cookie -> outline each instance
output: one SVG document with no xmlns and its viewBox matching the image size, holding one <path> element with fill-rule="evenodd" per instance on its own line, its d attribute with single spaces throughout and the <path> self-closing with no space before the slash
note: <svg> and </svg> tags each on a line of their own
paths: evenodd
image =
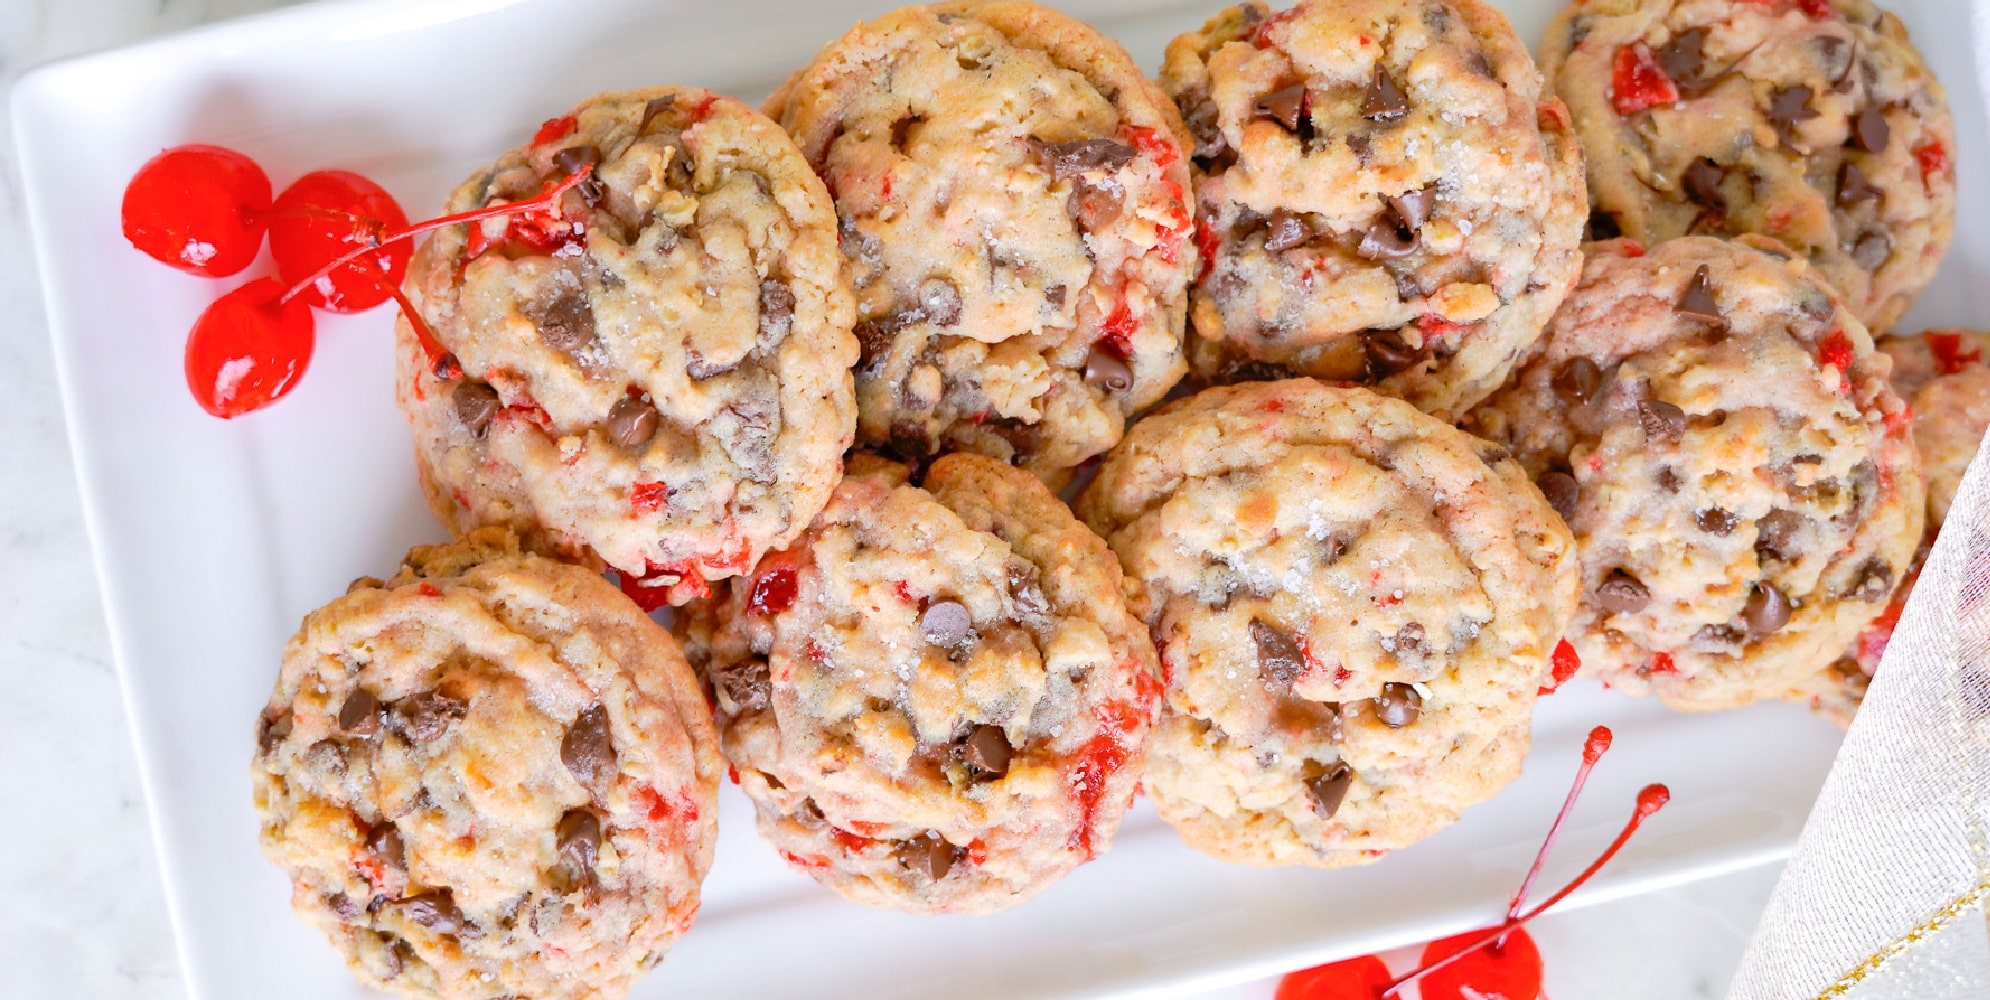
<svg viewBox="0 0 1990 1000">
<path fill-rule="evenodd" d="M 910 484 L 905 466 L 861 456 L 806 535 L 713 601 L 692 606 L 682 621 L 688 651 L 716 693 L 724 751 L 756 810 L 759 832 L 796 868 L 853 901 L 917 913 L 988 913 L 1017 905 L 1109 847 L 1134 791 L 1158 685 L 1154 647 L 1121 592 L 1121 573 L 1110 552 L 1033 476 L 984 456 L 957 453 L 934 462 L 921 487 Z"/>
<path fill-rule="evenodd" d="M 1581 155 L 1565 109 L 1542 93 L 1542 78 L 1503 15 L 1479 0 L 1306 0 L 1273 16 L 1260 2 L 1233 7 L 1169 44 L 1161 77 L 1163 88 L 1177 101 L 1195 138 L 1199 237 L 1206 261 L 1192 298 L 1191 365 L 1214 381 L 1305 375 L 1367 385 L 1449 419 L 1499 387 L 1576 279 L 1585 200 Z"/>
<path fill-rule="evenodd" d="M 1568 530 L 1511 456 L 1399 401 L 1306 379 L 1212 389 L 1170 405 L 1136 423 L 1080 499 L 1079 513 L 1111 543 L 1146 610 L 1167 680 L 1164 708 L 1149 743 L 1144 788 L 1157 808 L 1191 846 L 1222 859 L 1251 865 L 1358 865 L 1427 837 L 1517 778 L 1529 743 L 1531 710 L 1577 598 L 1577 556 Z"/>
<path fill-rule="evenodd" d="M 287 647 L 274 692 L 259 719 L 252 772 L 264 854 L 290 876 L 294 911 L 329 938 L 363 984 L 409 997 L 448 1000 L 613 998 L 656 962 L 692 921 L 712 856 L 720 760 L 701 688 L 669 635 L 597 574 L 520 551 L 517 535 L 485 527 L 448 546 L 414 549 L 392 580 L 361 579 L 346 595 L 311 613 Z"/>
<path fill-rule="evenodd" d="M 708 594 L 707 582 L 738 575 L 768 550 L 792 541 L 827 500 L 854 430 L 852 308 L 827 193 L 780 127 L 737 101 L 690 88 L 656 88 L 596 96 L 542 128 L 533 141 L 474 174 L 447 202 L 451 213 L 525 198 L 587 166 L 593 173 L 563 198 L 562 211 L 439 229 L 413 257 L 407 293 L 464 374 L 439 378 L 406 321 L 399 324 L 397 399 L 412 428 L 423 486 L 433 510 L 455 532 L 486 522 L 534 526 L 566 555 L 612 566 L 646 608 Z"/>
<path fill-rule="evenodd" d="M 1471 415 L 1466 426 L 1513 449 L 1575 532 L 1583 563 L 1583 601 L 1569 636 L 1586 673 L 1632 695 L 1654 695 L 1678 710 L 1714 710 L 1796 695 L 1886 606 L 1920 542 L 1925 492 L 1903 405 L 1885 382 L 1889 366 L 1855 316 L 1804 260 L 1765 238 L 1744 235 L 1733 242 L 1692 236 L 1645 249 L 1629 240 L 1593 244 L 1583 278 L 1513 382 Z"/>
<path fill-rule="evenodd" d="M 765 109 L 789 129 L 834 196 L 857 295 L 862 360 L 856 372 L 860 441 L 916 460 L 944 451 L 970 451 L 1010 461 L 1054 483 L 1119 440 L 1126 416 L 1159 401 L 1185 372 L 1181 349 L 1187 283 L 1195 268 L 1183 128 L 1174 109 L 1115 42 L 1053 10 L 1025 2 L 961 2 L 907 8 L 858 27 L 826 48 L 769 99 Z"/>
<path fill-rule="evenodd" d="M 1849 724 L 1887 647 L 1925 558 L 1943 524 L 1960 483 L 1990 427 L 1990 368 L 1983 361 L 1990 334 L 1932 330 L 1917 337 L 1884 337 L 1877 346 L 1894 361 L 1890 380 L 1896 392 L 1911 404 L 1913 436 L 1922 461 L 1927 487 L 1927 524 L 1922 545 L 1887 610 L 1871 622 L 1806 697 L 1796 698 L 1842 724 Z"/>
<path fill-rule="evenodd" d="M 1916 52 L 1898 18 L 1866 0 L 1586 0 L 1568 7 L 1550 27 L 1541 51 L 1550 89 L 1567 102 L 1587 151 L 1594 234 L 1655 242 L 1685 235 L 1729 236 L 1750 233 L 1771 236 L 1804 254 L 1868 329 L 1883 332 L 1900 318 L 1933 276 L 1951 241 L 1956 191 L 1954 127 L 1943 90 Z"/>
</svg>

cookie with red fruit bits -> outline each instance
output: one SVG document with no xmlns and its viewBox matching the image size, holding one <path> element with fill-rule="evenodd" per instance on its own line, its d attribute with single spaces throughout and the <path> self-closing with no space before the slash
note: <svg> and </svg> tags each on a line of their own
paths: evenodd
<svg viewBox="0 0 1990 1000">
<path fill-rule="evenodd" d="M 1912 405 L 1912 429 L 1927 485 L 1927 520 L 1924 538 L 1903 583 L 1884 613 L 1872 621 L 1807 700 L 1817 710 L 1848 725 L 1881 659 L 1930 547 L 1943 525 L 1963 477 L 1990 428 L 1990 367 L 1984 363 L 1990 334 L 1931 330 L 1920 336 L 1882 337 L 1876 346 L 1894 361 L 1890 380 L 1896 392 Z"/>
<path fill-rule="evenodd" d="M 1055 484 L 1118 440 L 1127 416 L 1159 401 L 1185 372 L 1181 349 L 1187 285 L 1196 265 L 1189 201 L 1190 177 L 1179 115 L 1118 44 L 1054 10 L 1019 2 L 959 2 L 907 8 L 859 26 L 824 50 L 769 99 L 765 109 L 789 129 L 836 199 L 857 297 L 862 360 L 857 371 L 860 441 L 917 460 L 945 451 L 970 451 L 1010 461 Z"/>
<path fill-rule="evenodd" d="M 1336 867 L 1365 863 L 1438 832 L 1517 777 L 1529 743 L 1531 713 L 1577 599 L 1577 560 L 1568 529 L 1510 455 L 1394 398 L 1301 379 L 1215 388 L 1169 405 L 1136 423 L 1080 499 L 1081 516 L 1110 542 L 1146 610 L 1167 679 L 1164 707 L 1148 746 L 1145 792 L 1191 846 L 1229 862 Z"/>
<path fill-rule="evenodd" d="M 440 377 L 405 320 L 399 328 L 398 402 L 413 428 L 422 481 L 432 508 L 455 531 L 490 522 L 535 525 L 565 554 L 613 567 L 645 607 L 683 603 L 795 538 L 828 499 L 854 431 L 852 305 L 827 192 L 780 127 L 738 101 L 689 88 L 659 88 L 598 95 L 544 126 L 533 141 L 474 174 L 448 201 L 451 213 L 526 198 L 582 169 L 591 171 L 560 203 L 560 209 L 443 228 L 426 242 L 411 264 L 406 288 L 442 346 L 460 362 L 461 378 Z"/>
<path fill-rule="evenodd" d="M 1159 682 L 1154 649 L 1138 617 L 1128 609 L 1114 557 L 1038 479 L 994 459 L 963 452 L 940 458 L 917 487 L 902 465 L 860 454 L 826 509 L 797 543 L 762 560 L 751 578 L 733 581 L 726 595 L 690 606 L 681 620 L 687 650 L 715 691 L 724 752 L 756 809 L 760 834 L 793 865 L 853 901 L 915 913 L 990 913 L 1022 903 L 1109 847 L 1134 793 Z"/>
<path fill-rule="evenodd" d="M 1542 93 L 1542 78 L 1503 14 L 1478 0 L 1305 0 L 1275 15 L 1259 2 L 1233 7 L 1169 45 L 1161 78 L 1194 134 L 1200 238 L 1206 259 L 1192 299 L 1191 365 L 1216 382 L 1301 375 L 1364 384 L 1450 420 L 1497 388 L 1546 323 L 1577 276 L 1584 203 L 1582 158 L 1565 109 Z"/>
<path fill-rule="evenodd" d="M 481 1000 L 500 995 L 554 1000 L 619 997 L 691 924 L 713 853 L 720 757 L 701 687 L 669 634 L 597 574 L 523 551 L 515 533 L 494 527 L 476 530 L 450 545 L 415 549 L 391 581 L 362 578 L 343 596 L 307 616 L 285 653 L 277 685 L 259 720 L 252 772 L 264 854 L 290 877 L 294 911 L 329 938 L 362 984 L 421 1000 Z"/>
<path fill-rule="evenodd" d="M 1885 381 L 1890 365 L 1847 306 L 1802 257 L 1763 237 L 1743 236 L 1731 241 L 1687 236 L 1646 250 L 1629 239 L 1593 244 L 1583 278 L 1516 379 L 1470 416 L 1465 426 L 1513 449 L 1575 532 L 1583 563 L 1583 601 L 1569 636 L 1586 673 L 1632 695 L 1653 695 L 1678 710 L 1713 710 L 1799 695 L 1888 603 L 1921 541 L 1925 489 L 1904 406 Z"/>
<path fill-rule="evenodd" d="M 1900 20 L 1868 0 L 1588 0 L 1569 6 L 1549 28 L 1541 53 L 1550 88 L 1567 103 L 1587 151 L 1593 235 L 1655 242 L 1687 235 L 1765 234 L 1804 254 L 1869 329 L 1883 332 L 1899 319 L 1934 275 L 1951 242 L 1956 192 L 1954 127 L 1944 92 L 1914 48 Z"/>
</svg>

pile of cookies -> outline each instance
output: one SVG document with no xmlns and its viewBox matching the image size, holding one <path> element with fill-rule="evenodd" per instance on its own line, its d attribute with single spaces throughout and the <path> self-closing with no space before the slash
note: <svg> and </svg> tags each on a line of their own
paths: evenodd
<svg viewBox="0 0 1990 1000">
<path fill-rule="evenodd" d="M 727 770 L 754 804 L 761 836 L 792 865 L 852 900 L 918 913 L 988 913 L 1021 903 L 1108 848 L 1138 788 L 1198 850 L 1256 866 L 1363 864 L 1443 828 L 1518 776 L 1537 699 L 1578 674 L 1691 711 L 1790 698 L 1845 718 L 1855 709 L 1923 547 L 1990 418 L 1986 338 L 1951 334 L 1874 342 L 1932 277 L 1954 225 L 1953 131 L 1942 93 L 1894 18 L 1863 0 L 1584 0 L 1555 21 L 1539 69 L 1502 15 L 1479 0 L 1306 0 L 1280 13 L 1246 2 L 1171 43 L 1158 82 L 1091 28 L 1031 3 L 963 1 L 902 10 L 851 30 L 755 109 L 692 87 L 592 97 L 459 187 L 448 212 L 526 199 L 585 170 L 554 218 L 514 216 L 440 229 L 414 257 L 405 290 L 461 369 L 430 365 L 419 332 L 401 322 L 397 392 L 430 504 L 458 540 L 413 552 L 392 580 L 365 580 L 305 620 L 259 725 L 254 771 L 266 853 L 292 876 L 295 909 L 330 936 L 365 983 L 422 998 L 616 996 L 689 926 L 711 858 L 717 785 Z"/>
</svg>

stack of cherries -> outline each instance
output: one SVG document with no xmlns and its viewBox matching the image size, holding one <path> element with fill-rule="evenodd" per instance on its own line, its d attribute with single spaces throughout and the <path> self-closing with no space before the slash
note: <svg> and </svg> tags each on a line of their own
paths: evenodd
<svg viewBox="0 0 1990 1000">
<path fill-rule="evenodd" d="M 326 170 L 306 174 L 274 198 L 267 174 L 252 158 L 219 146 L 193 144 L 167 149 L 142 166 L 126 188 L 121 211 L 124 235 L 137 248 L 163 263 L 201 277 L 222 278 L 241 272 L 257 259 L 267 236 L 279 277 L 255 278 L 220 297 L 198 318 L 186 344 L 185 370 L 189 388 L 200 406 L 215 417 L 230 418 L 266 407 L 289 392 L 306 371 L 315 345 L 313 308 L 356 314 L 394 298 L 422 343 L 432 371 L 449 378 L 460 370 L 400 289 L 412 252 L 411 237 L 445 226 L 503 216 L 534 217 L 543 224 L 561 225 L 560 196 L 588 175 L 587 165 L 532 198 L 410 224 L 396 200 L 376 183 L 352 171 Z"/>
</svg>

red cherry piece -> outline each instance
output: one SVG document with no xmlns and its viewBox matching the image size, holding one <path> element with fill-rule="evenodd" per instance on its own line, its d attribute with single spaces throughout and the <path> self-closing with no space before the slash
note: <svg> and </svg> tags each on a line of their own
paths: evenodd
<svg viewBox="0 0 1990 1000">
<path fill-rule="evenodd" d="M 577 119 L 571 115 L 545 120 L 532 138 L 531 146 L 536 147 L 560 140 L 576 131 Z"/>
<path fill-rule="evenodd" d="M 1282 977 L 1273 1000 L 1379 1000 L 1393 980 L 1385 964 L 1373 954 L 1295 972 Z"/>
<path fill-rule="evenodd" d="M 309 307 L 297 300 L 283 301 L 284 285 L 267 276 L 250 282 L 217 299 L 196 321 L 186 346 L 185 369 L 188 385 L 200 407 L 216 417 L 230 418 L 263 408 L 289 392 L 307 369 L 314 346 L 314 323 Z"/>
<path fill-rule="evenodd" d="M 1960 334 L 1952 332 L 1930 332 L 1923 335 L 1941 374 L 1955 374 L 1974 362 L 1979 364 L 1982 360 L 1981 350 L 1972 348 L 1966 349 Z"/>
<path fill-rule="evenodd" d="M 670 489 L 662 482 L 639 482 L 632 488 L 630 502 L 633 511 L 652 512 L 662 510 L 667 504 Z"/>
<path fill-rule="evenodd" d="M 225 278 L 246 268 L 260 252 L 271 202 L 271 184 L 263 171 L 250 157 L 222 147 L 195 144 L 168 148 L 142 166 L 126 187 L 121 210 L 123 233 L 133 246 L 159 261 L 194 275 Z"/>
<path fill-rule="evenodd" d="M 1539 695 L 1552 694 L 1576 675 L 1581 666 L 1579 655 L 1572 645 L 1565 639 L 1559 642 L 1552 655 L 1552 679 L 1550 685 L 1539 689 Z"/>
<path fill-rule="evenodd" d="M 1514 927 L 1506 933 L 1504 945 L 1486 944 L 1446 966 L 1436 969 L 1419 982 L 1423 1000 L 1537 1000 L 1542 989 L 1543 965 L 1537 946 L 1524 928 Z M 1421 959 L 1426 963 L 1434 963 L 1483 941 L 1490 928 L 1440 940 L 1427 945 Z"/>
<path fill-rule="evenodd" d="M 1932 142 L 1916 150 L 1916 156 L 1925 184 L 1931 183 L 1936 176 L 1949 176 L 1952 172 L 1948 151 L 1940 142 Z"/>
<path fill-rule="evenodd" d="M 1676 103 L 1680 98 L 1679 89 L 1658 62 L 1649 46 L 1641 42 L 1619 48 L 1613 64 L 1612 101 L 1619 115 L 1629 116 L 1658 105 Z"/>
<path fill-rule="evenodd" d="M 306 281 L 297 295 L 312 306 L 343 313 L 359 312 L 378 306 L 389 298 L 388 282 L 397 286 L 403 278 L 413 250 L 411 241 L 382 242 L 386 234 L 405 228 L 408 221 L 401 207 L 387 191 L 363 176 L 342 169 L 308 173 L 286 188 L 276 199 L 270 225 L 270 245 L 282 279 L 291 285 Z M 350 251 L 371 247 L 376 251 L 327 274 L 317 274 L 327 264 Z"/>
<path fill-rule="evenodd" d="M 793 605 L 797 590 L 797 572 L 792 566 L 777 566 L 761 575 L 755 582 L 750 595 L 749 606 L 752 613 L 772 615 L 781 613 Z"/>
</svg>

